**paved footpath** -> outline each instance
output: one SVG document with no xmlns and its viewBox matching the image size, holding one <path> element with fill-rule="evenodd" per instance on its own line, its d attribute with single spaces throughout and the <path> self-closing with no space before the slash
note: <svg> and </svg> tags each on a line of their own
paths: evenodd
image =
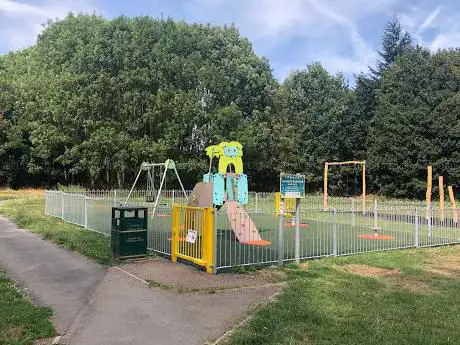
<svg viewBox="0 0 460 345">
<path fill-rule="evenodd" d="M 233 290 L 225 293 L 193 293 L 187 294 L 146 287 L 143 283 L 114 268 L 110 268 L 105 279 L 98 287 L 88 308 L 80 317 L 63 342 L 70 345 L 163 345 L 181 345 L 185 344 L 196 345 L 209 344 L 220 336 L 254 304 L 274 294 L 276 290 L 273 286 L 254 289 Z"/>
<path fill-rule="evenodd" d="M 7 219 L 0 217 L 0 267 L 4 268 L 9 276 L 18 281 L 36 303 L 50 307 L 53 311 L 55 319 L 55 324 L 59 333 L 65 333 L 72 324 L 77 316 L 87 304 L 98 283 L 103 280 L 105 273 L 105 268 L 77 253 L 69 251 L 41 238 L 40 236 L 27 231 L 18 229 L 16 225 Z"/>
<path fill-rule="evenodd" d="M 268 297 L 280 290 L 280 286 L 261 286 L 256 288 L 234 289 L 224 292 L 212 293 L 181 293 L 149 287 L 141 281 L 113 267 L 107 269 L 80 255 L 62 248 L 42 239 L 38 235 L 17 228 L 15 224 L 0 217 L 0 264 L 12 278 L 17 280 L 26 288 L 37 303 L 51 307 L 54 311 L 56 328 L 63 336 L 61 343 L 68 345 L 144 345 L 209 344 L 220 336 L 238 320 L 242 318 L 250 307 L 263 301 Z"/>
</svg>

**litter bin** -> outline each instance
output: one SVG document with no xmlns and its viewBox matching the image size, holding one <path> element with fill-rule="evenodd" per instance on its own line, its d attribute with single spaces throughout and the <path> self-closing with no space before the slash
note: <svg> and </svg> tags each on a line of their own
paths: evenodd
<svg viewBox="0 0 460 345">
<path fill-rule="evenodd" d="M 112 207 L 112 218 L 111 239 L 112 253 L 115 258 L 128 258 L 141 257 L 147 255 L 147 208 L 141 207 L 130 207 Z"/>
</svg>

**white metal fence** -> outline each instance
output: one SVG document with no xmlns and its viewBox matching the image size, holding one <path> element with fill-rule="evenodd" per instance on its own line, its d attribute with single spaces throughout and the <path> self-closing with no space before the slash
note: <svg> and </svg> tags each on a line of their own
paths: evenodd
<svg viewBox="0 0 460 345">
<path fill-rule="evenodd" d="M 261 245 L 242 244 L 237 240 L 230 226 L 227 215 L 222 214 L 217 216 L 216 226 L 217 230 L 217 268 L 222 269 L 243 265 L 296 261 L 320 257 L 349 255 L 358 253 L 382 251 L 414 247 L 426 247 L 460 243 L 460 225 L 455 220 L 455 213 L 460 210 L 445 210 L 443 219 L 439 209 L 432 209 L 427 219 L 425 215 L 425 210 L 415 209 L 398 209 L 393 208 L 374 210 L 368 213 L 332 210 L 328 211 L 318 210 L 301 211 L 299 231 L 297 236 L 293 219 L 264 213 L 250 214 L 258 233 L 269 244 Z M 244 217 L 244 213 L 235 216 Z"/>
<path fill-rule="evenodd" d="M 217 212 L 215 219 L 215 265 L 218 270 L 239 266 L 259 264 L 279 263 L 314 258 L 415 247 L 424 247 L 460 243 L 460 226 L 458 220 L 459 210 L 426 209 L 421 202 L 397 202 L 393 203 L 382 201 L 370 203 L 364 212 L 357 201 L 336 201 L 334 209 L 322 210 L 321 198 L 313 197 L 304 199 L 300 214 L 300 224 L 298 234 L 294 225 L 294 220 L 285 216 L 281 217 L 275 214 L 274 193 L 252 193 L 245 211 L 228 215 L 223 208 Z M 63 219 L 63 220 L 106 235 L 110 235 L 111 223 L 111 206 L 118 206 L 125 201 L 128 191 L 47 191 L 45 199 L 45 214 Z M 154 217 L 148 220 L 148 248 L 152 251 L 166 255 L 171 254 L 171 208 L 173 203 L 186 204 L 186 198 L 178 191 L 163 191 Z M 253 221 L 248 223 L 248 233 L 253 237 L 243 243 L 238 240 L 231 223 L 231 218 L 248 217 Z M 151 214 L 153 208 L 153 202 L 146 202 L 147 191 L 136 191 L 128 204 L 148 207 Z M 329 198 L 329 205 L 335 203 Z"/>
</svg>

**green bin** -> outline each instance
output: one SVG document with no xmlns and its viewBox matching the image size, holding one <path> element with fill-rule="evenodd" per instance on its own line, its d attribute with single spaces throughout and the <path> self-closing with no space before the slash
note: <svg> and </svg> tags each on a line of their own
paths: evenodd
<svg viewBox="0 0 460 345">
<path fill-rule="evenodd" d="M 141 257 L 147 255 L 147 227 L 148 209 L 144 207 L 112 207 L 112 218 L 111 239 L 112 253 L 115 258 L 128 258 Z"/>
</svg>

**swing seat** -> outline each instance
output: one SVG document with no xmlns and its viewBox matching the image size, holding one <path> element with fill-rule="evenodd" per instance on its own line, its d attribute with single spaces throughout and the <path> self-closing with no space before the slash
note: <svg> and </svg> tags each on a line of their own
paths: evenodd
<svg viewBox="0 0 460 345">
<path fill-rule="evenodd" d="M 146 195 L 145 200 L 147 202 L 155 202 L 156 197 L 156 193 L 153 191 L 148 191 Z"/>
</svg>

